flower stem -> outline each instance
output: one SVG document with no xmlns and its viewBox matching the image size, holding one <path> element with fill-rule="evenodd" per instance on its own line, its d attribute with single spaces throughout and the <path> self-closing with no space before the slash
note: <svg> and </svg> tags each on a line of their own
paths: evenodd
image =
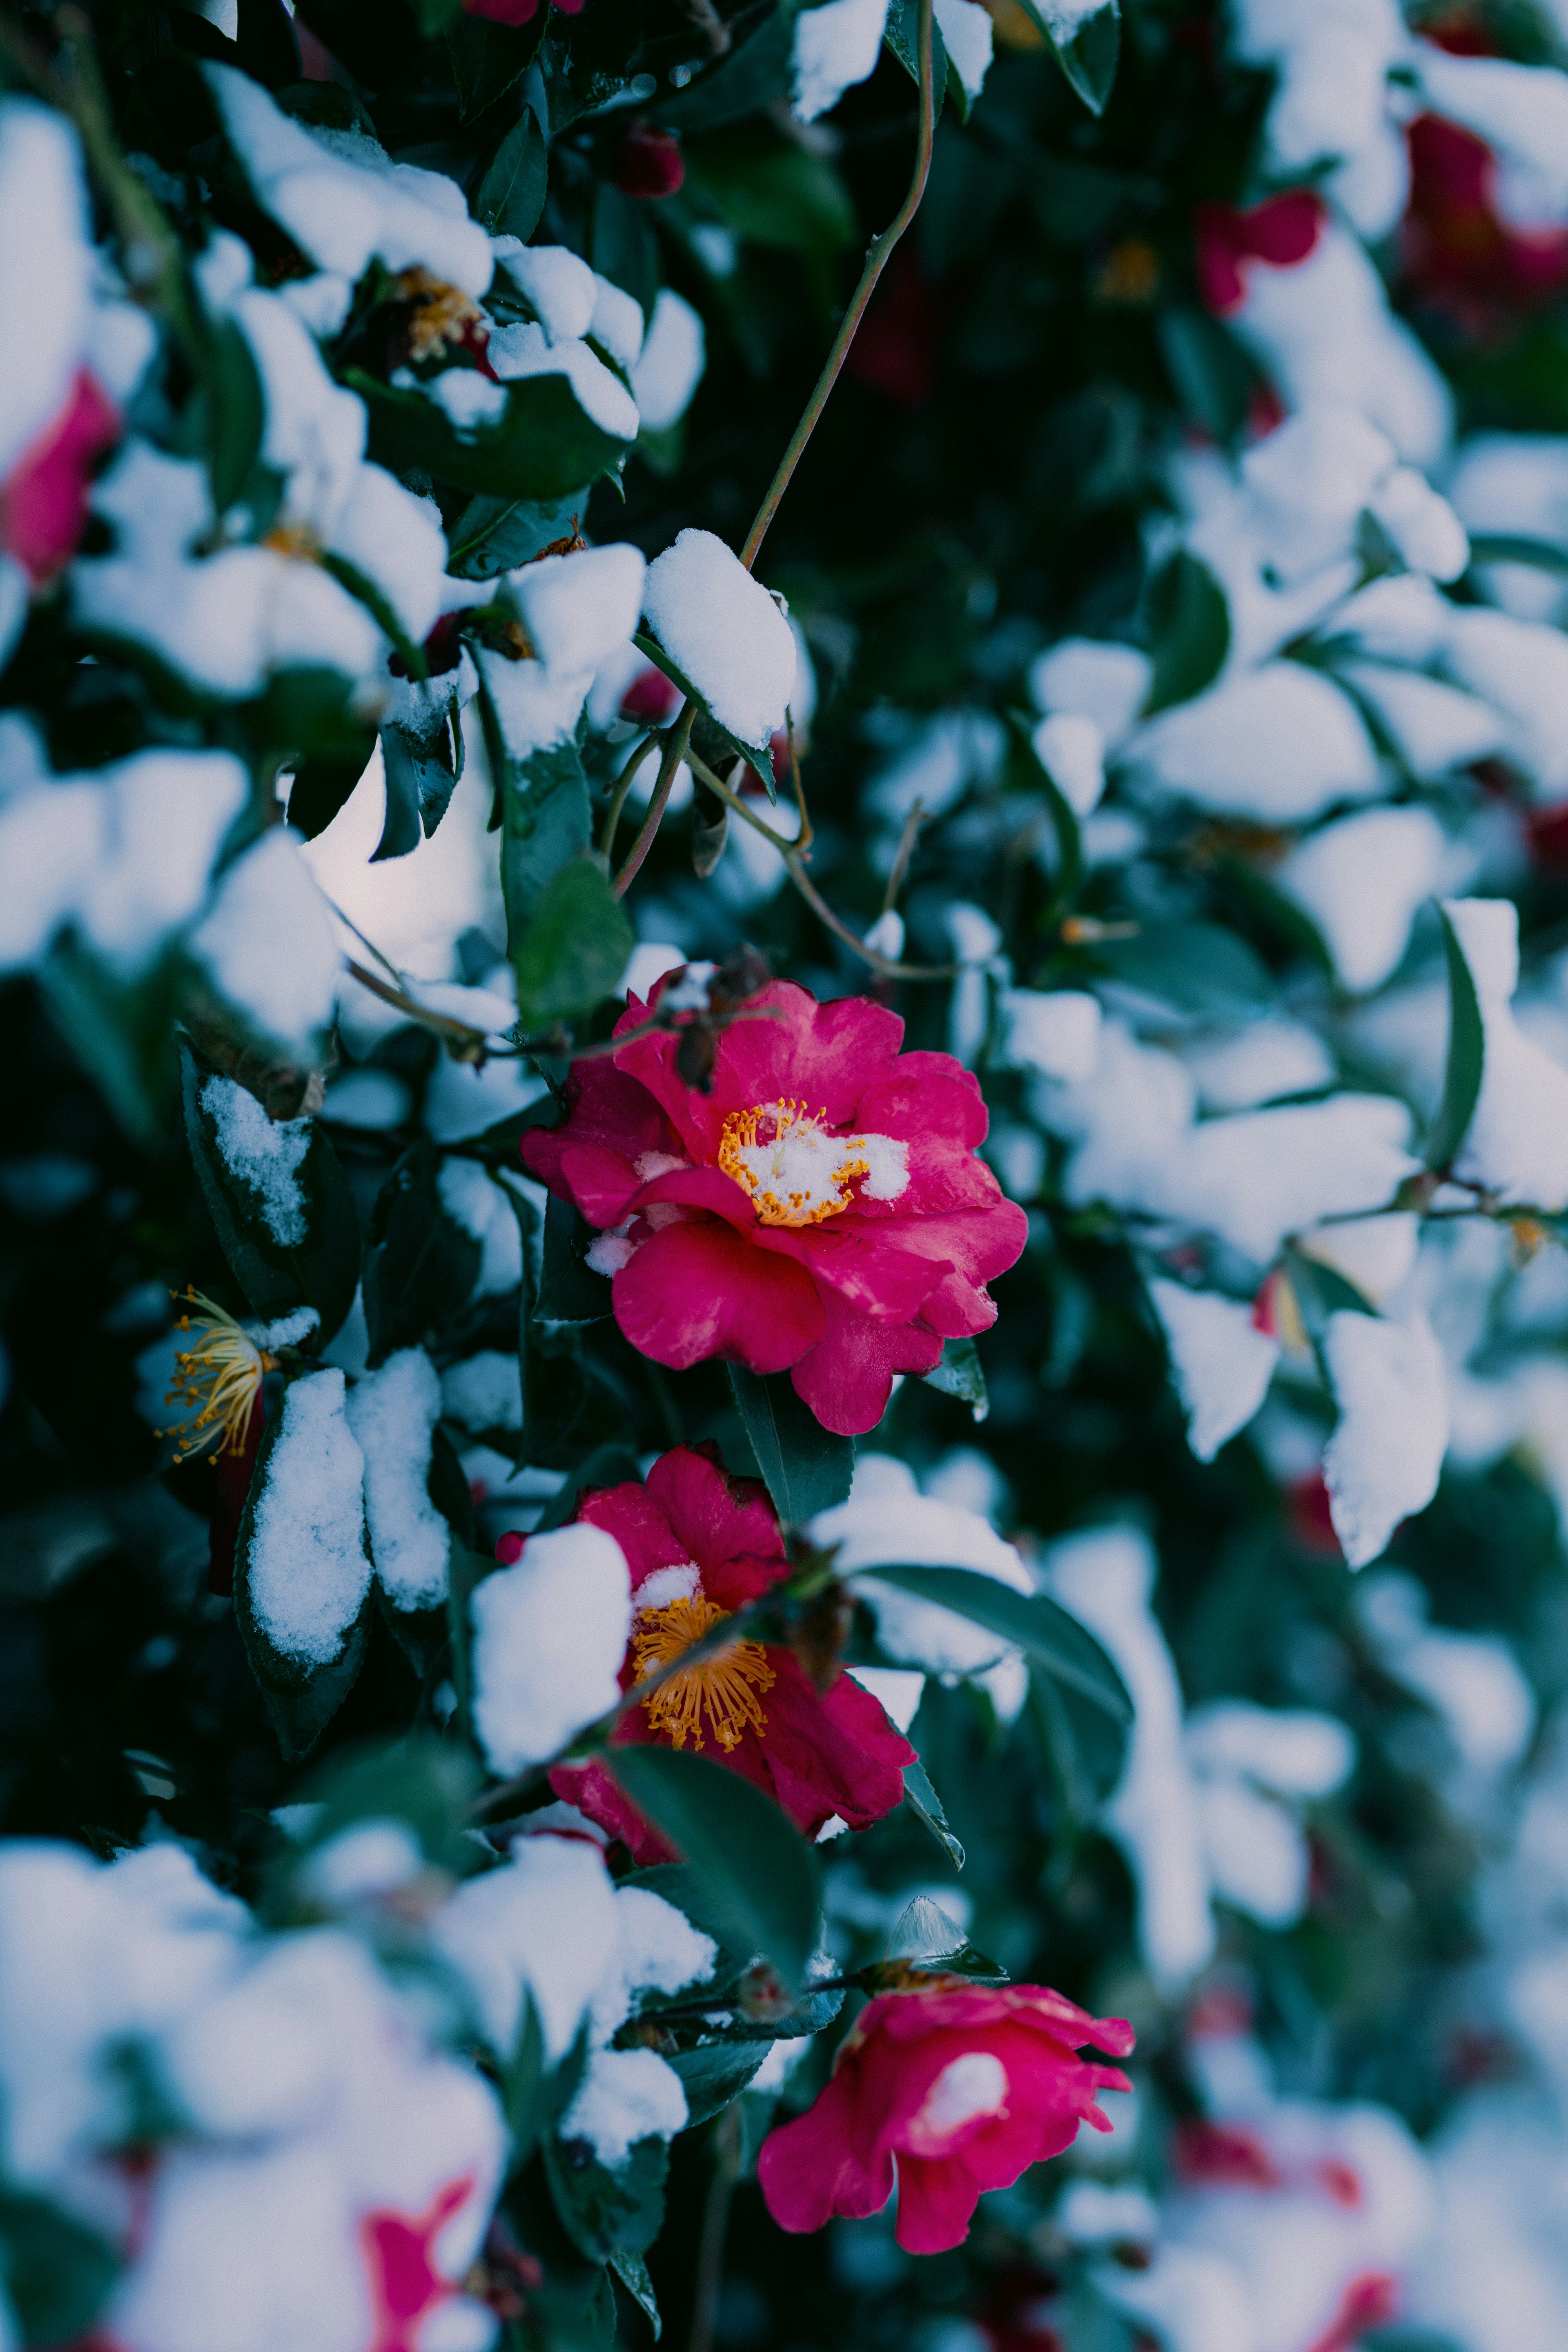
<svg viewBox="0 0 1568 2352">
<path fill-rule="evenodd" d="M 635 746 L 621 772 L 609 805 L 601 836 L 600 848 L 606 859 L 611 857 L 624 806 L 637 772 L 658 738 L 657 730 L 649 730 Z"/>
<path fill-rule="evenodd" d="M 611 888 L 616 898 L 622 898 L 646 859 L 656 836 L 673 786 L 675 775 L 687 752 L 696 712 L 696 705 L 689 699 L 665 739 L 658 775 L 647 814 L 626 860 Z"/>
<path fill-rule="evenodd" d="M 740 560 L 750 571 L 831 394 L 872 294 L 889 257 L 911 222 L 923 196 L 931 158 L 934 125 L 932 0 L 921 0 L 919 28 L 919 122 L 915 164 L 907 195 L 895 218 L 869 247 L 860 278 L 805 410 L 790 440 L 742 549 Z"/>
</svg>

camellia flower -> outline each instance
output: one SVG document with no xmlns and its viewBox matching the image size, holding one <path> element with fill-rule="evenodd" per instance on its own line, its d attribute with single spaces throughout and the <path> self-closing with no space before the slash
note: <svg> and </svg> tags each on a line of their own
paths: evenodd
<svg viewBox="0 0 1568 2352">
<path fill-rule="evenodd" d="M 759 2158 L 758 2177 L 770 2214 L 787 2231 L 815 2231 L 833 2217 L 869 2218 L 899 2187 L 898 2241 L 909 2252 L 937 2253 L 963 2242 L 981 2192 L 1011 2185 L 1032 2164 L 1065 2150 L 1085 2120 L 1104 2132 L 1112 2127 L 1096 2102 L 1100 2090 L 1132 2087 L 1121 2070 L 1075 2054 L 1087 2042 L 1126 2056 L 1135 2038 L 1126 2021 L 1096 2019 L 1052 1990 L 1028 1985 L 986 1988 L 945 1976 L 914 1990 L 882 1995 L 869 2002 L 839 2048 L 831 2079 L 808 2112 L 770 2135 Z"/>
<path fill-rule="evenodd" d="M 789 1369 L 796 1391 L 827 1429 L 863 1433 L 882 1416 L 895 1374 L 934 1370 L 944 1340 L 988 1328 L 996 1311 L 984 1286 L 1019 1257 L 1027 1221 L 975 1155 L 988 1119 L 976 1079 L 944 1053 L 899 1053 L 904 1024 L 885 1008 L 859 997 L 821 1004 L 797 984 L 775 981 L 751 1001 L 758 1013 L 721 1033 L 709 1093 L 695 1092 L 678 1074 L 679 1034 L 647 1034 L 572 1071 L 563 1125 L 524 1138 L 527 1164 L 602 1232 L 587 1262 L 614 1278 L 613 1307 L 621 1329 L 640 1353 L 677 1369 L 721 1356 L 764 1375 Z M 668 974 L 646 1005 L 633 996 L 616 1034 L 638 1028 L 681 975 Z"/>
<path fill-rule="evenodd" d="M 198 1334 L 193 1346 L 175 1354 L 172 1385 L 164 1402 L 184 1407 L 184 1417 L 167 1433 L 176 1440 L 176 1459 L 189 1458 L 216 1438 L 218 1454 L 241 1455 L 247 1452 L 252 1415 L 267 1371 L 275 1368 L 277 1359 L 260 1348 L 231 1316 L 204 1295 L 189 1289 L 185 1297 L 203 1312 L 181 1316 L 179 1328 Z"/>
<path fill-rule="evenodd" d="M 63 568 L 79 545 L 87 520 L 89 478 L 99 458 L 120 437 L 121 413 L 85 367 L 77 372 L 63 406 L 23 454 L 0 488 L 0 547 L 24 567 L 35 587 L 46 585 Z"/>
<path fill-rule="evenodd" d="M 647 1703 L 622 1716 L 612 1741 L 665 1744 L 700 1751 L 741 1774 L 774 1800 L 805 1835 L 814 1834 L 836 1815 L 851 1828 L 863 1828 L 890 1811 L 903 1798 L 902 1772 L 916 1752 L 892 1726 L 879 1703 L 851 1676 L 841 1673 L 820 1696 L 790 1648 L 740 1640 L 662 1681 Z M 656 1462 L 645 1486 L 629 1483 L 584 1496 L 576 1517 L 611 1534 L 625 1555 L 631 1574 L 633 1621 L 621 1681 L 624 1691 L 650 1677 L 727 1616 L 751 1604 L 789 1571 L 778 1521 L 761 1483 L 727 1476 L 715 1449 L 682 1446 Z M 551 1787 L 628 1845 L 639 1864 L 668 1859 L 668 1849 L 622 1792 L 603 1762 L 555 1767 Z"/>
</svg>

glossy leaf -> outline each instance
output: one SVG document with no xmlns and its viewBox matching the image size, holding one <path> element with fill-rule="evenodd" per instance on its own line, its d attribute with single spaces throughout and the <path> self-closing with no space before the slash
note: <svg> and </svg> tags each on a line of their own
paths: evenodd
<svg viewBox="0 0 1568 2352">
<path fill-rule="evenodd" d="M 420 470 L 468 492 L 535 500 L 555 499 L 579 490 L 618 463 L 628 446 L 593 422 L 580 407 L 563 375 L 547 374 L 521 379 L 509 385 L 507 409 L 496 422 L 459 433 L 435 402 L 419 390 L 395 387 L 352 366 L 342 379 L 365 403 L 369 416 L 370 455 L 394 471 Z"/>
<path fill-rule="evenodd" d="M 1226 660 L 1230 642 L 1228 606 L 1223 591 L 1205 563 L 1184 550 L 1170 557 L 1150 583 L 1147 603 L 1153 670 L 1143 715 L 1150 716 L 1172 705 L 1192 698 L 1214 682 Z"/>
<path fill-rule="evenodd" d="M 904 1802 L 914 1816 L 930 1833 L 959 1871 L 964 1867 L 966 1857 L 963 1846 L 951 1830 L 940 1800 L 923 1765 L 918 1760 L 903 1768 Z"/>
<path fill-rule="evenodd" d="M 586 2142 L 550 2138 L 543 2143 L 545 2170 L 560 2220 L 578 2251 L 591 2262 L 607 2262 L 616 2253 L 642 2254 L 658 2234 L 664 2216 L 664 2187 L 668 2168 L 668 2148 L 663 2141 L 653 2137 L 637 2142 L 625 2164 L 613 2171 L 597 2161 Z"/>
<path fill-rule="evenodd" d="M 933 1370 L 921 1376 L 926 1385 L 967 1403 L 976 1423 L 984 1422 L 991 1408 L 984 1376 L 974 1339 L 966 1338 L 949 1339 L 944 1343 L 942 1360 Z"/>
<path fill-rule="evenodd" d="M 1046 37 L 1068 83 L 1093 115 L 1102 114 L 1114 83 L 1120 51 L 1121 29 L 1119 0 L 1100 0 L 1100 5 L 1082 6 L 1082 0 L 1023 0 L 1024 6 Z"/>
<path fill-rule="evenodd" d="M 610 2255 L 609 2266 L 628 2294 L 642 2310 L 649 2324 L 654 2342 L 658 2344 L 662 2334 L 662 2320 L 653 2284 L 646 2262 L 641 2255 L 617 2250 Z"/>
<path fill-rule="evenodd" d="M 794 1389 L 787 1373 L 762 1376 L 732 1363 L 728 1369 L 735 1400 L 762 1475 L 784 1525 L 798 1524 L 847 1498 L 854 1470 L 855 1441 L 825 1430 Z"/>
<path fill-rule="evenodd" d="M 1118 1670 L 1102 1647 L 1079 1621 L 1046 1594 L 1025 1594 L 992 1577 L 967 1569 L 897 1564 L 857 1571 L 921 1599 L 952 1610 L 1017 1646 L 1033 1662 L 1121 1723 L 1131 1723 L 1134 1707 Z"/>
<path fill-rule="evenodd" d="M 1472 974 L 1457 934 L 1447 914 L 1439 910 L 1447 962 L 1449 994 L 1450 1024 L 1443 1097 L 1427 1144 L 1427 1164 L 1437 1171 L 1447 1168 L 1460 1150 L 1472 1119 L 1482 1084 L 1485 1058 L 1484 1024 Z"/>
<path fill-rule="evenodd" d="M 595 856 L 586 854 L 563 867 L 545 887 L 513 952 L 520 1019 L 526 1028 L 542 1028 L 554 1020 L 590 1010 L 614 992 L 636 942 L 630 920 L 612 892 L 607 876 Z"/>
</svg>

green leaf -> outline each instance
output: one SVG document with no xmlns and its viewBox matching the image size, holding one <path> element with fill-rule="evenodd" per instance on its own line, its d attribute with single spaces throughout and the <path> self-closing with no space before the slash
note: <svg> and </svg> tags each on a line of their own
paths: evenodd
<svg viewBox="0 0 1568 2352">
<path fill-rule="evenodd" d="M 253 79 L 271 89 L 297 82 L 301 75 L 301 59 L 289 13 L 282 0 L 238 0 L 237 47 L 238 67 Z"/>
<path fill-rule="evenodd" d="M 1147 929 L 1131 939 L 1098 941 L 1084 951 L 1089 963 L 1121 984 L 1176 1006 L 1221 1017 L 1251 1016 L 1272 1006 L 1277 993 L 1273 978 L 1257 954 L 1237 932 L 1211 923 L 1183 923 Z"/>
<path fill-rule="evenodd" d="M 591 261 L 595 270 L 637 299 L 647 316 L 651 316 L 659 285 L 658 250 L 644 201 L 627 195 L 609 180 L 599 180 L 595 191 L 592 217 Z"/>
<path fill-rule="evenodd" d="M 694 187 L 704 193 L 725 223 L 744 241 L 812 256 L 831 256 L 854 241 L 858 231 L 854 204 L 837 171 L 822 156 L 757 123 L 709 135 L 687 147 L 688 174 Z"/>
<path fill-rule="evenodd" d="M 215 322 L 211 331 L 206 383 L 209 419 L 207 458 L 215 514 L 221 515 L 239 498 L 260 457 L 266 420 L 265 401 L 259 375 L 247 336 L 233 320 L 225 316 Z"/>
<path fill-rule="evenodd" d="M 656 1744 L 607 1747 L 601 1759 L 626 1793 L 710 1890 L 721 1908 L 731 1913 L 789 1982 L 799 1984 L 816 1942 L 820 1905 L 818 1863 L 780 1809 L 737 1773 L 699 1756 Z"/>
<path fill-rule="evenodd" d="M 432 727 L 419 735 L 389 721 L 381 729 L 386 809 L 384 830 L 372 862 L 410 854 L 422 838 L 432 835 L 445 815 L 459 776 L 462 738 L 455 703 L 449 699 L 437 710 Z"/>
<path fill-rule="evenodd" d="M 614 992 L 636 942 L 631 924 L 596 857 L 587 854 L 563 868 L 546 887 L 514 956 L 520 1021 L 528 1028 L 542 1027 L 557 1019 L 588 1011 Z"/>
<path fill-rule="evenodd" d="M 589 2261 L 606 2262 L 618 2252 L 641 2255 L 658 2234 L 664 2217 L 664 2187 L 668 2168 L 668 2146 L 658 2137 L 647 2137 L 635 2144 L 625 2165 L 614 2172 L 595 2160 L 586 2143 L 546 2139 L 543 2149 L 545 2170 L 560 2220 L 575 2246 Z"/>
<path fill-rule="evenodd" d="M 776 7 L 754 34 L 677 96 L 660 100 L 654 118 L 661 124 L 687 134 L 714 130 L 760 111 L 772 100 L 787 94 L 795 11 L 792 6 Z"/>
<path fill-rule="evenodd" d="M 917 1895 L 907 1905 L 892 1930 L 887 1948 L 887 1958 L 936 1972 L 958 1974 L 978 1982 L 1003 1983 L 1008 1980 L 1008 1971 L 973 1947 L 963 1930 L 930 1896 Z"/>
<path fill-rule="evenodd" d="M 216 1123 L 202 1097 L 207 1083 L 223 1073 L 182 1038 L 180 1055 L 185 1133 L 205 1203 L 230 1269 L 255 1314 L 272 1320 L 301 1306 L 314 1307 L 320 1319 L 315 1344 L 323 1345 L 340 1327 L 351 1307 L 360 1280 L 361 1236 L 355 1200 L 326 1129 L 316 1120 L 297 1177 L 306 1209 L 306 1238 L 295 1246 L 275 1241 L 257 1194 L 228 1165 L 218 1146 Z"/>
<path fill-rule="evenodd" d="M 547 194 L 549 150 L 532 110 L 525 105 L 518 121 L 500 144 L 476 192 L 471 207 L 473 215 L 495 236 L 515 236 L 525 243 L 536 229 Z M 483 21 L 467 17 L 466 23 Z"/>
<path fill-rule="evenodd" d="M 1182 549 L 1165 562 L 1149 583 L 1147 600 L 1153 675 L 1142 714 L 1146 717 L 1195 696 L 1215 681 L 1225 661 L 1231 643 L 1228 608 L 1224 592 L 1205 562 Z"/>
<path fill-rule="evenodd" d="M 1105 0 L 1086 16 L 1072 0 L 1023 0 L 1023 5 L 1047 39 L 1069 85 L 1095 117 L 1102 114 L 1113 86 L 1119 58 L 1121 32 L 1119 0 Z"/>
<path fill-rule="evenodd" d="M 798 1524 L 847 1498 L 854 1470 L 855 1440 L 826 1431 L 796 1393 L 787 1373 L 761 1376 L 733 1363 L 728 1368 L 735 1400 L 762 1475 L 784 1525 Z"/>
<path fill-rule="evenodd" d="M 1519 533 L 1469 532 L 1471 563 L 1512 562 L 1530 565 L 1559 575 L 1568 572 L 1568 547 L 1560 542 Z M 1373 2339 L 1370 2336 L 1364 2339 L 1369 2346 Z"/>
<path fill-rule="evenodd" d="M 767 2056 L 768 2043 L 757 2041 L 725 2041 L 670 2054 L 666 2061 L 679 2076 L 686 2090 L 689 2126 L 700 2126 L 722 2110 L 743 2090 Z"/>
<path fill-rule="evenodd" d="M 865 1575 L 940 1606 L 949 1608 L 1016 1645 L 1035 1663 L 1092 1702 L 1119 1723 L 1131 1723 L 1133 1704 L 1112 1660 L 1085 1627 L 1047 1594 L 1026 1594 L 991 1576 L 965 1569 L 899 1564 L 851 1571 L 851 1582 Z"/>
<path fill-rule="evenodd" d="M 255 1538 L 257 1512 L 286 1415 L 280 1407 L 271 1413 L 263 1434 L 236 1543 L 234 1594 L 235 1616 L 251 1668 L 285 1761 L 295 1762 L 309 1753 L 343 1704 L 356 1683 L 367 1647 L 371 1601 L 369 1593 L 353 1624 L 346 1629 L 337 1656 L 321 1665 L 280 1650 L 255 1611 L 251 1598 L 250 1564 Z"/>
<path fill-rule="evenodd" d="M 88 2336 L 118 2273 L 120 2263 L 112 2249 L 97 2233 L 40 2197 L 10 2187 L 0 2190 L 0 2285 L 14 2314 L 21 2344 L 29 2347 L 73 2344 Z"/>
<path fill-rule="evenodd" d="M 525 1986 L 517 2046 L 502 2070 L 500 2089 L 512 2144 L 511 2163 L 514 2169 L 529 2159 L 548 2121 L 543 2093 L 548 2071 L 542 2022 L 531 1990 Z"/>
<path fill-rule="evenodd" d="M 446 26 L 446 39 L 458 94 L 460 120 L 470 121 L 502 96 L 535 60 L 546 28 L 548 11 L 542 6 L 527 26 L 505 25 L 482 16 L 459 13 Z M 500 226 L 477 200 L 473 210 L 488 227 L 500 234 Z M 543 199 L 542 187 L 530 229 L 510 231 L 526 237 L 537 221 Z"/>
<path fill-rule="evenodd" d="M 1436 1171 L 1447 1169 L 1460 1150 L 1472 1119 L 1482 1085 L 1485 1058 L 1484 1024 L 1473 977 L 1456 931 L 1447 913 L 1439 908 L 1449 983 L 1450 1027 L 1443 1097 L 1427 1144 L 1426 1163 Z"/>
<path fill-rule="evenodd" d="M 611 1443 L 595 1447 L 567 1476 L 557 1495 L 547 1504 L 538 1522 L 539 1531 L 563 1525 L 574 1517 L 579 1496 L 584 1493 L 622 1484 L 641 1482 L 638 1457 L 622 1444 Z"/>
<path fill-rule="evenodd" d="M 1177 394 L 1191 418 L 1219 444 L 1228 446 L 1241 434 L 1258 378 L 1249 360 L 1218 320 L 1196 308 L 1172 306 L 1161 309 L 1155 322 L 1162 354 Z"/>
<path fill-rule="evenodd" d="M 365 761 L 356 754 L 346 759 L 328 756 L 302 758 L 296 767 L 288 799 L 288 821 L 308 840 L 317 838 L 341 812 L 363 773 Z"/>
<path fill-rule="evenodd" d="M 492 749 L 492 770 L 500 781 L 502 827 L 501 885 L 507 912 L 509 949 L 514 957 L 520 952 L 550 887 L 565 869 L 587 857 L 591 849 L 592 814 L 587 782 L 575 744 L 568 740 L 517 761 L 505 752 L 502 709 L 491 696 L 494 656 L 485 656 L 480 665 L 483 688 L 481 719 Z M 498 760 L 494 747 L 499 738 L 502 751 Z"/>
<path fill-rule="evenodd" d="M 555 499 L 582 490 L 598 476 L 616 467 L 629 446 L 594 423 L 581 407 L 563 375 L 530 376 L 509 384 L 506 412 L 494 422 L 458 432 L 434 401 L 419 389 L 393 387 L 358 367 L 345 368 L 341 380 L 364 401 L 368 414 L 371 457 L 395 472 L 419 470 L 468 492 L 537 500 Z"/>
<path fill-rule="evenodd" d="M 483 580 L 521 566 L 556 542 L 573 538 L 586 509 L 587 491 L 582 488 L 563 498 L 542 501 L 479 495 L 464 507 L 450 529 L 448 571 L 455 576 Z"/>
<path fill-rule="evenodd" d="M 984 1422 L 990 1411 L 987 1388 L 974 1339 L 968 1338 L 949 1339 L 944 1341 L 942 1360 L 932 1371 L 921 1376 L 926 1384 L 942 1392 L 954 1396 L 969 1404 L 975 1423 Z"/>
<path fill-rule="evenodd" d="M 363 1298 L 370 1341 L 369 1360 L 373 1367 L 403 1347 L 421 1343 L 464 1310 L 479 1272 L 480 1244 L 446 1213 L 438 1192 L 439 1151 L 423 1139 L 397 1163 L 376 1202 L 363 1271 Z"/>
<path fill-rule="evenodd" d="M 1127 1727 L 1049 1675 L 1037 1672 L 1030 1675 L 1030 1708 L 1060 1801 L 1071 1823 L 1089 1822 L 1120 1780 L 1126 1757 Z"/>
<path fill-rule="evenodd" d="M 884 32 L 884 45 L 919 89 L 920 79 L 919 46 L 919 0 L 891 0 Z M 933 19 L 932 27 L 933 90 L 936 114 L 940 116 L 944 95 L 951 83 L 958 91 L 961 120 L 968 120 L 968 100 L 950 65 L 940 27 Z"/>
<path fill-rule="evenodd" d="M 641 2255 L 618 2250 L 610 2256 L 609 2266 L 648 2320 L 655 2343 L 659 2341 L 662 2332 L 662 2321 L 653 2284 L 646 2262 Z"/>
<path fill-rule="evenodd" d="M 938 1843 L 958 1870 L 963 1871 L 966 1859 L 964 1847 L 952 1832 L 937 1793 L 922 1764 L 917 1760 L 903 1769 L 904 1802 L 913 1815 Z"/>
<path fill-rule="evenodd" d="M 550 1322 L 584 1323 L 603 1319 L 613 1311 L 609 1278 L 588 1268 L 584 1260 L 584 1247 L 594 1237 L 593 1230 L 572 1204 L 551 1193 L 545 1213 L 542 1274 L 534 1312 Z"/>
</svg>

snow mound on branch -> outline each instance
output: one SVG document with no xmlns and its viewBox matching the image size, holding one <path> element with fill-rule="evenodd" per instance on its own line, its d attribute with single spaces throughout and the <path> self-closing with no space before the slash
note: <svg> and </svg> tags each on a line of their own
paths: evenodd
<svg viewBox="0 0 1568 2352">
<path fill-rule="evenodd" d="M 875 1611 L 880 1644 L 896 1660 L 947 1677 L 982 1673 L 1017 1653 L 1003 1637 L 931 1601 L 878 1582 L 872 1572 L 879 1564 L 962 1568 L 980 1572 L 1026 1594 L 1035 1588 L 1016 1549 L 978 1513 L 920 1492 L 911 1469 L 895 1457 L 869 1452 L 858 1459 L 849 1500 L 818 1514 L 811 1524 L 811 1539 L 819 1546 L 838 1545 L 837 1572 L 856 1578 L 856 1590 Z"/>
<path fill-rule="evenodd" d="M 439 1601 L 446 1589 L 450 1535 L 446 1522 L 430 1499 L 427 1486 L 433 1433 L 441 1410 L 441 1383 L 422 1347 L 404 1349 L 358 1381 L 347 1399 L 348 1423 L 363 1454 L 365 1507 L 375 1571 L 395 1605 L 405 1610 L 428 1608 Z"/>
<path fill-rule="evenodd" d="M 294 1381 L 284 1394 L 279 1433 L 271 1449 L 255 1515 L 248 1564 L 248 1605 L 276 1650 L 317 1666 L 336 1659 L 369 1590 L 372 1565 L 363 1545 L 363 1456 L 346 1419 L 344 1375 L 328 1369 Z"/>
<path fill-rule="evenodd" d="M 620 1695 L 618 1675 L 632 1622 L 629 1572 L 620 1547 L 605 1531 L 583 1523 L 532 1536 L 520 1561 L 484 1579 L 474 1591 L 469 1608 L 475 1630 L 473 1715 L 479 1738 L 494 1771 L 506 1777 L 554 1756 L 577 1732 L 616 1706 Z"/>
<path fill-rule="evenodd" d="M 311 131 L 282 112 L 261 87 L 233 68 L 209 63 L 203 68 L 229 137 L 259 204 L 320 267 L 357 281 L 374 257 L 394 272 L 418 268 L 475 297 L 486 293 L 494 270 L 487 232 L 469 219 L 462 192 L 447 174 L 395 163 L 363 131 Z"/>
<path fill-rule="evenodd" d="M 796 672 L 796 645 L 787 621 L 768 592 L 749 573 L 728 547 L 710 532 L 689 527 L 648 567 L 642 609 L 659 642 L 721 725 L 743 743 L 761 746 L 783 725 Z"/>
<path fill-rule="evenodd" d="M 599 2050 L 592 2054 L 581 2084 L 559 2128 L 563 2140 L 586 2139 L 600 2163 L 614 2170 L 624 2165 L 637 2143 L 651 2136 L 668 2141 L 686 2126 L 689 2111 L 684 2087 L 672 2068 L 652 2049 Z"/>
<path fill-rule="evenodd" d="M 1425 1507 L 1436 1492 L 1448 1433 L 1447 1384 L 1443 1353 L 1425 1316 L 1400 1324 L 1342 1309 L 1328 1319 L 1322 1348 L 1341 1416 L 1322 1456 L 1332 1523 L 1350 1567 L 1360 1568 L 1382 1555 L 1400 1522 Z"/>
<path fill-rule="evenodd" d="M 202 1089 L 201 1103 L 214 1122 L 217 1145 L 226 1164 L 258 1199 L 268 1229 L 280 1247 L 297 1248 L 306 1238 L 306 1205 L 299 1174 L 310 1143 L 314 1125 L 309 1118 L 274 1122 L 248 1090 L 224 1076 L 210 1078 Z"/>
<path fill-rule="evenodd" d="M 1249 1305 L 1163 1279 L 1154 1279 L 1147 1286 L 1168 1345 L 1173 1379 L 1187 1419 L 1189 1444 L 1198 1461 L 1212 1461 L 1223 1444 L 1253 1418 L 1266 1394 L 1279 1352 L 1278 1341 L 1255 1328 Z"/>
</svg>

